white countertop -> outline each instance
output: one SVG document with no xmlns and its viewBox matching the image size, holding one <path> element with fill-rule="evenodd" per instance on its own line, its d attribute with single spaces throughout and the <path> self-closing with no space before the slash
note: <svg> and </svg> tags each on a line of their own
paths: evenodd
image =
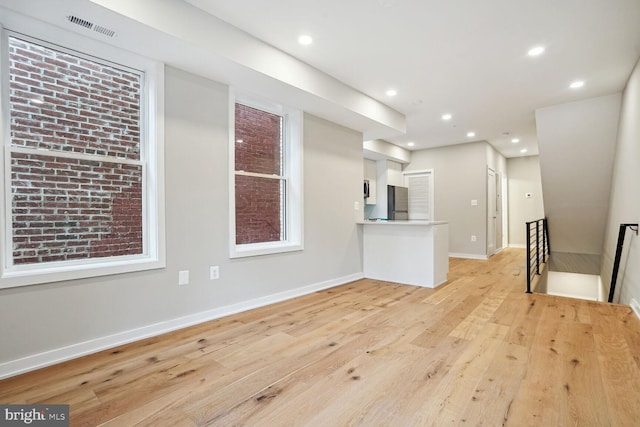
<svg viewBox="0 0 640 427">
<path fill-rule="evenodd" d="M 374 220 L 372 221 L 366 220 L 362 222 L 358 222 L 359 224 L 372 225 L 384 225 L 388 226 L 397 225 L 408 225 L 412 226 L 417 225 L 430 226 L 444 224 L 448 224 L 448 221 L 437 221 L 415 220 Z"/>
</svg>

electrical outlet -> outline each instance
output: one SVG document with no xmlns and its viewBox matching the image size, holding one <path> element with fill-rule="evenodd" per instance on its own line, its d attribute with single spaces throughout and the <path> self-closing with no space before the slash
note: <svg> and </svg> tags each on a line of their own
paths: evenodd
<svg viewBox="0 0 640 427">
<path fill-rule="evenodd" d="M 215 280 L 219 279 L 219 266 L 211 266 L 210 269 L 210 280 Z"/>
<path fill-rule="evenodd" d="M 471 238 L 471 242 L 476 242 L 477 240 L 476 236 L 474 235 L 472 235 Z"/>
<path fill-rule="evenodd" d="M 357 201 L 355 201 L 354 204 L 354 210 L 358 211 L 360 208 L 360 203 Z"/>
<path fill-rule="evenodd" d="M 182 270 L 184 271 L 179 271 L 179 277 L 178 284 L 181 285 L 187 285 L 189 282 L 189 271 L 187 270 Z"/>
</svg>

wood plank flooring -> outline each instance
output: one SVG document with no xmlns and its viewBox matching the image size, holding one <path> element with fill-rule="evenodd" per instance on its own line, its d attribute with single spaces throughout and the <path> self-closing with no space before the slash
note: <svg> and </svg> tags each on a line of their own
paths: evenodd
<svg viewBox="0 0 640 427">
<path fill-rule="evenodd" d="M 629 307 L 543 295 L 525 295 L 524 250 L 508 249 L 486 261 L 450 259 L 449 283 L 434 290 L 371 280 L 363 280 L 98 353 L 0 382 L 0 403 L 70 403 L 72 426 L 440 426 L 451 425 L 524 426 L 640 426 L 640 323 Z"/>
</svg>

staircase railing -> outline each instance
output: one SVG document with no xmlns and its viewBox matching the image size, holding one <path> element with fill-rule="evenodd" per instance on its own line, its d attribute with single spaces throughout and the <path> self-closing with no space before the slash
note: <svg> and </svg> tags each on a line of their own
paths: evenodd
<svg viewBox="0 0 640 427">
<path fill-rule="evenodd" d="M 617 278 L 619 270 L 624 242 L 626 230 L 628 228 L 632 229 L 633 232 L 634 230 L 637 236 L 638 232 L 638 224 L 627 223 L 625 224 L 620 224 L 617 245 L 612 274 L 611 282 L 608 299 L 609 304 L 613 302 Z"/>
<path fill-rule="evenodd" d="M 532 279 L 536 275 L 540 275 L 540 269 L 541 263 L 546 263 L 547 258 L 550 254 L 550 250 L 547 219 L 543 218 L 534 221 L 526 222 L 527 270 L 527 286 L 526 293 L 532 293 L 531 288 Z"/>
</svg>

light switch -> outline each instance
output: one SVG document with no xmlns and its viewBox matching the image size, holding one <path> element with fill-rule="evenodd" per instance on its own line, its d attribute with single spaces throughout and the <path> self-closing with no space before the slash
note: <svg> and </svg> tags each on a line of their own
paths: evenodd
<svg viewBox="0 0 640 427">
<path fill-rule="evenodd" d="M 189 270 L 182 270 L 184 271 L 179 271 L 179 285 L 187 285 L 189 282 Z"/>
<path fill-rule="evenodd" d="M 360 207 L 360 203 L 357 201 L 355 201 L 354 204 L 354 210 L 358 211 Z"/>
<path fill-rule="evenodd" d="M 472 199 L 474 200 L 471 200 L 471 204 L 472 206 L 476 206 L 478 205 L 478 201 L 476 199 Z"/>
</svg>

